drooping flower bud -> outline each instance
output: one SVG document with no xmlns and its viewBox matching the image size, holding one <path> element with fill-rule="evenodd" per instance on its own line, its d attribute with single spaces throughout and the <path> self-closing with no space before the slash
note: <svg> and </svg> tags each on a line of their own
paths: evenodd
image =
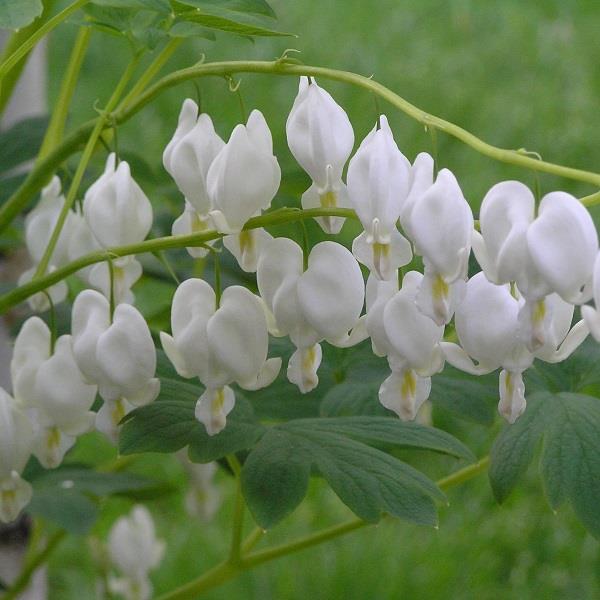
<svg viewBox="0 0 600 600">
<path fill-rule="evenodd" d="M 347 177 L 350 200 L 365 230 L 353 243 L 353 255 L 379 278 L 385 280 L 393 278 L 398 268 L 410 262 L 412 255 L 410 243 L 397 231 L 396 224 L 408 192 L 410 164 L 397 147 L 386 118 L 383 114 L 380 118 L 380 129 L 376 126 L 365 138 L 349 164 Z"/>
<path fill-rule="evenodd" d="M 206 388 L 196 405 L 196 418 L 204 424 L 209 435 L 217 434 L 225 427 L 227 414 L 234 408 L 235 396 L 229 384 L 236 383 L 245 389 L 259 389 L 270 384 L 278 374 L 281 364 L 281 358 L 267 359 L 268 345 L 268 335 L 266 319 L 260 299 L 245 288 L 238 286 L 228 287 L 222 295 L 220 305 L 216 307 L 216 295 L 209 284 L 199 279 L 189 279 L 181 284 L 174 295 L 171 314 L 172 336 L 162 331 L 160 335 L 164 350 L 181 377 L 190 378 L 196 376 Z"/>
<path fill-rule="evenodd" d="M 276 158 L 273 154 L 272 136 L 261 111 L 253 110 L 246 125 L 238 124 L 234 129 L 229 140 L 213 161 L 207 174 L 207 189 L 213 207 L 210 216 L 217 230 L 224 233 L 239 233 L 247 221 L 262 210 L 268 208 L 279 187 L 281 176 L 281 172 Z"/>
<path fill-rule="evenodd" d="M 311 178 L 313 182 L 311 186 L 302 196 L 302 208 L 318 208 L 349 207 L 350 203 L 346 187 L 342 180 L 342 172 L 352 150 L 354 142 L 354 135 L 351 123 L 342 107 L 337 104 L 328 92 L 319 87 L 314 79 L 300 77 L 299 91 L 287 120 L 286 129 L 288 144 L 294 157 Z M 339 233 L 345 219 L 339 217 L 322 217 L 315 219 L 327 233 Z"/>
</svg>

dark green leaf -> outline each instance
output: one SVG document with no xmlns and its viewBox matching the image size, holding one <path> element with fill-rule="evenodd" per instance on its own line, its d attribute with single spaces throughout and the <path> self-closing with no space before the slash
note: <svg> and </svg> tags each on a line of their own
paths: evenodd
<svg viewBox="0 0 600 600">
<path fill-rule="evenodd" d="M 489 471 L 489 477 L 493 492 L 498 502 L 503 502 L 510 493 L 526 470 L 532 459 L 536 445 L 542 435 L 544 427 L 544 415 L 552 401 L 552 395 L 546 392 L 541 392 L 528 397 L 527 409 L 519 419 L 512 425 L 506 426 L 495 441 L 490 454 L 491 460 Z"/>
<path fill-rule="evenodd" d="M 225 9 L 234 12 L 256 14 L 271 17 L 275 17 L 275 13 L 269 4 L 264 0 L 180 0 L 173 4 L 177 7 L 183 5 L 203 9 L 213 10 L 217 8 Z"/>
<path fill-rule="evenodd" d="M 205 27 L 244 36 L 259 37 L 281 37 L 294 36 L 294 34 L 281 32 L 254 24 L 245 23 L 224 17 L 197 11 L 189 11 L 178 15 L 178 18 L 182 21 L 197 23 Z"/>
<path fill-rule="evenodd" d="M 36 18 L 41 15 L 43 8 L 42 0 L 0 0 L 0 28 L 5 29 L 20 29 L 30 24 Z"/>
<path fill-rule="evenodd" d="M 98 515 L 98 509 L 95 503 L 84 495 L 68 490 L 58 490 L 51 488 L 38 490 L 34 488 L 32 500 L 27 509 L 30 514 L 41 517 L 61 527 L 70 533 L 77 535 L 85 535 L 94 524 Z"/>
<path fill-rule="evenodd" d="M 320 411 L 322 415 L 332 417 L 343 417 L 359 415 L 392 415 L 391 411 L 382 406 L 378 399 L 379 382 L 361 382 L 345 381 L 340 384 L 332 386 L 321 401 Z"/>
<path fill-rule="evenodd" d="M 40 147 L 48 124 L 48 117 L 33 117 L 20 121 L 8 129 L 0 134 L 0 174 L 4 175 L 13 169 L 33 159 L 37 156 Z"/>
<path fill-rule="evenodd" d="M 201 37 L 213 41 L 216 39 L 215 32 L 196 23 L 186 22 L 180 22 L 174 24 L 169 30 L 169 35 L 176 38 L 179 37 L 183 38 L 190 37 Z"/>
<path fill-rule="evenodd" d="M 293 511 L 303 499 L 307 490 L 311 467 L 310 457 L 306 452 L 302 443 L 283 432 L 273 429 L 266 433 L 245 461 L 242 471 L 242 487 L 244 496 L 256 522 L 263 528 L 270 528 Z"/>
<path fill-rule="evenodd" d="M 351 417 L 306 419 L 292 421 L 286 424 L 286 430 L 291 431 L 298 429 L 339 434 L 369 444 L 382 444 L 395 447 L 429 450 L 473 461 L 475 457 L 467 447 L 451 435 L 441 430 L 411 422 L 404 422 L 394 417 L 355 416 Z"/>
</svg>

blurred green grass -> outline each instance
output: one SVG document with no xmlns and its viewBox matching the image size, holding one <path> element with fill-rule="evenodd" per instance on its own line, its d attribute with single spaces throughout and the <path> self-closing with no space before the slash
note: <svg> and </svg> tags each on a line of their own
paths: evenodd
<svg viewBox="0 0 600 600">
<path fill-rule="evenodd" d="M 298 0 L 294 2 L 274 1 L 281 30 L 297 32 L 300 39 L 238 40 L 222 37 L 216 42 L 189 43 L 179 50 L 169 66 L 187 66 L 201 59 L 274 59 L 289 47 L 299 48 L 304 62 L 370 74 L 419 107 L 461 125 L 494 145 L 538 151 L 546 160 L 597 171 L 600 164 L 600 68 L 600 9 L 594 0 L 485 1 L 469 0 L 381 0 L 377 2 Z M 485 476 L 449 492 L 450 506 L 441 508 L 439 531 L 419 528 L 398 522 L 356 532 L 347 537 L 261 567 L 205 595 L 210 599 L 297 599 L 445 598 L 510 599 L 600 599 L 600 547 L 565 507 L 556 517 L 545 503 L 538 479 L 532 474 L 502 508 L 495 505 Z M 231 515 L 231 480 L 221 473 L 219 483 L 227 499 L 214 524 L 195 523 L 184 513 L 179 495 L 151 504 L 161 536 L 168 541 L 169 554 L 153 578 L 157 591 L 166 591 L 194 577 L 226 556 Z M 118 131 L 121 148 L 140 155 L 155 169 L 143 183 L 156 206 L 169 198 L 180 206 L 180 196 L 166 185 L 160 165 L 162 149 L 172 134 L 182 100 L 197 93 L 189 82 L 167 92 Z M 94 101 L 104 102 L 127 60 L 127 46 L 117 39 L 94 33 L 71 117 L 71 125 L 94 116 Z M 284 124 L 298 85 L 293 78 L 241 75 L 245 105 L 262 109 L 273 131 L 276 152 L 289 179 L 304 184 L 285 144 Z M 533 186 L 534 174 L 484 158 L 455 140 L 438 135 L 439 162 L 453 169 L 474 209 L 488 188 L 502 178 L 517 178 Z M 93 568 L 83 540 L 71 539 L 53 559 L 50 568 L 51 599 L 94 598 Z M 348 517 L 348 510 L 317 480 L 308 499 L 293 516 L 265 537 L 275 543 Z M 200 82 L 203 108 L 211 114 L 221 135 L 226 137 L 240 117 L 237 100 L 220 78 Z M 372 96 L 347 86 L 321 81 L 350 114 L 358 142 L 373 125 L 376 113 Z M 431 140 L 422 127 L 382 104 L 390 118 L 399 146 L 411 160 L 421 150 L 431 151 Z M 70 26 L 53 37 L 50 43 L 50 95 L 55 98 L 76 28 Z M 483 455 L 489 448 L 493 433 L 481 427 L 444 421 L 445 426 Z M 182 472 L 174 460 L 163 457 L 142 458 L 139 468 L 181 482 Z M 540 174 L 542 192 L 560 188 L 581 195 L 595 191 L 584 185 Z M 124 504 L 110 500 L 97 531 L 103 534 Z"/>
</svg>

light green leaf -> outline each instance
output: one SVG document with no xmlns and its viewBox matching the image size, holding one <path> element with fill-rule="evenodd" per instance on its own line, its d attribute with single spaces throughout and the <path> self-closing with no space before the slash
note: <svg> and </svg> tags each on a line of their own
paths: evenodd
<svg viewBox="0 0 600 600">
<path fill-rule="evenodd" d="M 182 5 L 203 9 L 211 10 L 218 9 L 223 9 L 235 12 L 256 14 L 275 18 L 275 13 L 270 5 L 264 0 L 179 0 L 173 4 L 176 8 Z"/>
<path fill-rule="evenodd" d="M 257 25 L 241 22 L 221 16 L 210 14 L 197 10 L 178 14 L 178 20 L 197 23 L 210 29 L 214 29 L 243 36 L 258 37 L 295 37 L 295 35 L 290 33 L 281 32 Z"/>
<path fill-rule="evenodd" d="M 43 8 L 42 0 L 0 0 L 0 28 L 5 29 L 20 29 L 30 24 L 36 18 L 41 15 Z"/>
<path fill-rule="evenodd" d="M 146 9 L 168 14 L 171 12 L 171 7 L 168 0 L 92 0 L 92 4 L 98 5 L 98 6 L 115 8 Z"/>
</svg>

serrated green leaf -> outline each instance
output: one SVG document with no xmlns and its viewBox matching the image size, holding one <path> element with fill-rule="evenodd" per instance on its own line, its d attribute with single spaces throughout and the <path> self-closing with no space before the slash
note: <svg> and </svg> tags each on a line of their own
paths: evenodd
<svg viewBox="0 0 600 600">
<path fill-rule="evenodd" d="M 395 417 L 353 416 L 353 417 L 302 419 L 289 422 L 285 426 L 286 431 L 293 431 L 297 428 L 319 432 L 336 433 L 369 444 L 382 444 L 393 447 L 429 450 L 472 461 L 476 459 L 467 447 L 451 435 L 444 431 L 412 422 L 403 422 Z"/>
<path fill-rule="evenodd" d="M 598 500 L 600 496 L 600 400 L 589 396 L 569 393 L 560 393 L 554 396 L 549 424 L 544 436 L 544 443 L 541 461 L 541 471 L 550 504 L 556 510 L 564 501 L 570 500 L 576 513 L 590 532 L 600 538 L 600 510 L 598 510 Z"/>
<path fill-rule="evenodd" d="M 203 12 L 198 11 L 191 11 L 179 14 L 178 19 L 182 21 L 197 23 L 210 29 L 214 29 L 243 36 L 258 37 L 295 37 L 295 35 L 290 33 L 281 32 L 257 25 L 253 24 L 249 24 L 220 16 Z"/>
<path fill-rule="evenodd" d="M 553 400 L 552 395 L 547 392 L 540 392 L 528 397 L 527 409 L 513 425 L 507 425 L 496 439 L 490 454 L 489 478 L 494 495 L 498 502 L 503 502 L 508 496 L 524 473 L 533 458 L 534 450 L 544 430 L 544 415 L 548 410 Z"/>
<path fill-rule="evenodd" d="M 310 456 L 306 454 L 302 443 L 283 432 L 273 429 L 266 433 L 244 462 L 241 478 L 244 497 L 255 520 L 261 527 L 268 529 L 287 516 L 298 506 L 306 494 L 311 470 Z"/>
<path fill-rule="evenodd" d="M 0 28 L 5 29 L 20 29 L 32 23 L 34 19 L 41 15 L 43 8 L 42 0 L 0 0 Z"/>
<path fill-rule="evenodd" d="M 7 130 L 0 133 L 0 174 L 4 175 L 22 164 L 31 160 L 37 156 L 48 124 L 48 118 L 44 116 L 30 118 L 20 121 Z"/>
<path fill-rule="evenodd" d="M 233 12 L 237 12 L 262 15 L 274 18 L 276 16 L 271 6 L 264 0 L 179 0 L 173 4 L 176 8 L 181 5 L 204 9 L 212 9 L 219 8 L 228 10 Z"/>
</svg>

